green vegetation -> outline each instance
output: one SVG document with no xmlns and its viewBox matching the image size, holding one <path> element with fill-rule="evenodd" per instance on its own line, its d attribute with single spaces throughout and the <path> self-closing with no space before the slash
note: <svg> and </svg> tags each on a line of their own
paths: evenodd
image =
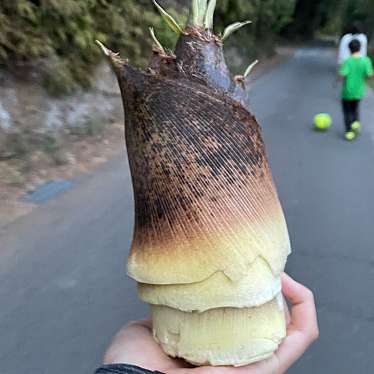
<svg viewBox="0 0 374 374">
<path fill-rule="evenodd" d="M 236 33 L 234 38 L 228 40 L 228 44 L 232 44 L 241 50 L 243 55 L 249 60 L 265 54 L 269 55 L 273 53 L 276 39 L 282 29 L 291 22 L 296 0 L 219 0 L 217 3 L 217 9 L 215 15 L 215 20 L 216 30 L 222 30 L 229 24 L 238 21 L 250 20 L 253 22 Z"/>
<path fill-rule="evenodd" d="M 166 45 L 172 45 L 176 36 L 163 25 L 161 19 L 149 0 L 51 0 L 47 1 L 27 0 L 5 0 L 0 3 L 0 66 L 11 70 L 23 65 L 32 63 L 41 70 L 45 86 L 51 94 L 69 94 L 79 87 L 87 87 L 91 85 L 92 70 L 101 58 L 100 52 L 94 42 L 95 38 L 103 41 L 114 50 L 120 51 L 137 65 L 145 65 L 151 49 L 152 41 L 149 35 L 148 27 L 153 24 L 157 30 L 161 28 L 161 38 Z"/>
<path fill-rule="evenodd" d="M 92 79 L 92 70 L 101 58 L 99 50 L 94 43 L 94 39 L 99 39 L 115 51 L 119 51 L 136 65 L 145 66 L 153 43 L 147 27 L 153 26 L 157 36 L 163 46 L 170 49 L 174 47 L 177 37 L 165 24 L 150 0 L 51 0 L 47 1 L 29 0 L 5 0 L 0 3 L 0 66 L 10 70 L 26 64 L 37 67 L 42 74 L 44 85 L 52 95 L 69 94 L 80 87 L 89 87 Z M 240 20 L 250 19 L 254 23 L 245 30 L 240 31 L 231 43 L 244 47 L 243 52 L 255 56 L 260 51 L 270 51 L 275 36 L 283 26 L 291 20 L 295 0 L 219 0 L 216 15 L 217 30 L 222 30 L 230 23 Z M 185 2 L 168 1 L 168 11 L 181 24 L 185 24 L 187 16 Z"/>
<path fill-rule="evenodd" d="M 230 23 L 248 19 L 252 21 L 252 29 L 246 33 L 252 35 L 252 38 L 256 38 L 260 40 L 264 38 L 272 38 L 278 34 L 292 19 L 296 0 L 221 0 L 217 2 L 216 19 L 215 24 L 222 27 Z"/>
<path fill-rule="evenodd" d="M 93 42 L 98 38 L 112 49 L 120 52 L 138 66 L 145 66 L 153 43 L 147 27 L 153 26 L 158 39 L 167 49 L 172 49 L 175 44 L 177 36 L 167 27 L 150 0 L 51 0 L 47 1 L 35 0 L 5 0 L 0 3 L 0 67 L 15 71 L 19 66 L 30 65 L 36 67 L 42 74 L 45 87 L 53 94 L 69 94 L 80 87 L 89 87 L 92 79 L 92 70 L 101 58 L 99 50 Z M 343 28 L 353 21 L 361 21 L 370 37 L 374 30 L 374 0 L 218 0 L 215 15 L 216 31 L 222 31 L 228 24 L 239 21 L 252 20 L 252 24 L 242 29 L 228 42 L 228 46 L 237 46 L 248 60 L 261 54 L 272 54 L 274 43 L 279 34 L 312 38 L 316 32 L 327 34 L 340 34 Z M 189 1 L 176 0 L 160 1 L 182 26 L 187 20 L 186 5 Z"/>
<path fill-rule="evenodd" d="M 288 34 L 304 38 L 313 38 L 316 33 L 320 32 L 326 35 L 333 35 L 340 36 L 346 27 L 354 22 L 359 22 L 370 38 L 374 33 L 374 0 L 317 0 L 313 1 L 307 0 L 297 0 L 293 21 L 287 28 Z"/>
</svg>

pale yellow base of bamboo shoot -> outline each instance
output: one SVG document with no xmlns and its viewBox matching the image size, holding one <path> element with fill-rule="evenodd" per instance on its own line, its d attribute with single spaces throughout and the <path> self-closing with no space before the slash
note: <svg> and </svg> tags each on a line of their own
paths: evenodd
<svg viewBox="0 0 374 374">
<path fill-rule="evenodd" d="M 254 307 L 262 305 L 275 298 L 281 289 L 281 285 L 280 276 L 274 276 L 268 264 L 262 257 L 258 257 L 249 267 L 247 275 L 236 281 L 231 280 L 222 272 L 217 272 L 207 279 L 200 282 L 183 284 L 162 285 L 138 284 L 138 289 L 139 297 L 144 301 L 150 304 L 168 306 L 172 308 L 188 312 L 195 311 L 203 312 L 212 308 L 231 307 L 239 308 L 248 307 Z"/>
<path fill-rule="evenodd" d="M 164 351 L 170 356 L 182 358 L 195 365 L 208 365 L 219 366 L 223 365 L 242 366 L 270 357 L 277 349 L 286 333 L 283 303 L 280 293 L 275 299 L 261 306 L 252 308 L 216 308 L 201 313 L 195 312 L 185 312 L 165 306 L 151 305 L 153 324 L 153 333 L 155 338 L 161 345 Z"/>
</svg>

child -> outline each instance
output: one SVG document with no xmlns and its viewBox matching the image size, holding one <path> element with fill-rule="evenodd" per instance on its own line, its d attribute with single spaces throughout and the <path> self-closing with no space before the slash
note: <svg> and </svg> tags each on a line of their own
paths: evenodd
<svg viewBox="0 0 374 374">
<path fill-rule="evenodd" d="M 352 55 L 344 61 L 339 70 L 339 75 L 343 80 L 342 99 L 342 103 L 346 132 L 344 137 L 348 140 L 353 140 L 358 132 L 360 131 L 361 125 L 359 121 L 359 104 L 365 93 L 366 81 L 368 78 L 373 77 L 373 68 L 371 60 L 369 57 L 364 57 L 360 54 L 361 44 L 356 38 L 349 43 L 349 48 Z"/>
<path fill-rule="evenodd" d="M 360 52 L 362 56 L 367 56 L 367 46 L 368 42 L 367 37 L 364 33 L 361 32 L 360 24 L 356 22 L 348 27 L 348 28 L 342 37 L 339 44 L 338 61 L 340 67 L 344 62 L 347 59 L 352 55 L 349 48 L 349 44 L 352 40 L 357 39 L 361 44 L 360 48 Z"/>
</svg>

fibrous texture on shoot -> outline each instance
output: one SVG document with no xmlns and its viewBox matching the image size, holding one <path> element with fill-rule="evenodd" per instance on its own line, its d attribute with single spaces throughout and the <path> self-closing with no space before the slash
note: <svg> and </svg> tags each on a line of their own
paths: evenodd
<svg viewBox="0 0 374 374">
<path fill-rule="evenodd" d="M 266 358 L 274 352 L 285 335 L 285 325 L 280 280 L 290 249 L 287 227 L 272 178 L 259 125 L 249 110 L 245 81 L 254 64 L 248 68 L 239 81 L 232 78 L 224 60 L 222 39 L 212 32 L 215 1 L 194 0 L 192 5 L 191 24 L 184 29 L 168 17 L 164 9 L 160 11 L 180 37 L 174 53 L 166 52 L 151 29 L 155 45 L 148 70 L 141 71 L 102 46 L 117 75 L 122 93 L 125 112 L 125 131 L 128 156 L 132 176 L 135 202 L 135 222 L 134 235 L 128 263 L 128 274 L 139 283 L 139 296 L 151 305 L 154 337 L 169 355 L 183 358 L 196 365 L 243 365 Z M 225 38 L 246 22 L 229 26 L 223 34 Z"/>
</svg>

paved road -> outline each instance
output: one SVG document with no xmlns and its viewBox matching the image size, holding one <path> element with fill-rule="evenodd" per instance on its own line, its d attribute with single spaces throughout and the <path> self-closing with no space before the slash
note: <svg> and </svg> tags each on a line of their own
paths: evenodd
<svg viewBox="0 0 374 374">
<path fill-rule="evenodd" d="M 334 65 L 333 55 L 327 50 L 301 49 L 291 59 L 254 83 L 251 90 L 252 105 L 263 126 L 271 164 L 288 220 L 294 251 L 289 261 L 288 271 L 316 292 L 321 332 L 320 340 L 289 373 L 293 374 L 372 373 L 374 365 L 374 199 L 374 109 L 374 97 L 371 93 L 364 104 L 363 116 L 365 127 L 362 138 L 352 144 L 342 141 L 340 113 L 336 91 L 332 88 Z M 64 374 L 68 373 L 91 374 L 111 336 L 125 321 L 147 315 L 146 307 L 136 299 L 134 284 L 124 276 L 124 264 L 131 237 L 133 207 L 127 165 L 123 160 L 113 160 L 96 173 L 82 178 L 73 189 L 4 229 L 0 234 L 0 374 Z M 336 122 L 330 133 L 322 134 L 311 131 L 311 117 L 322 110 L 332 114 Z"/>
</svg>

